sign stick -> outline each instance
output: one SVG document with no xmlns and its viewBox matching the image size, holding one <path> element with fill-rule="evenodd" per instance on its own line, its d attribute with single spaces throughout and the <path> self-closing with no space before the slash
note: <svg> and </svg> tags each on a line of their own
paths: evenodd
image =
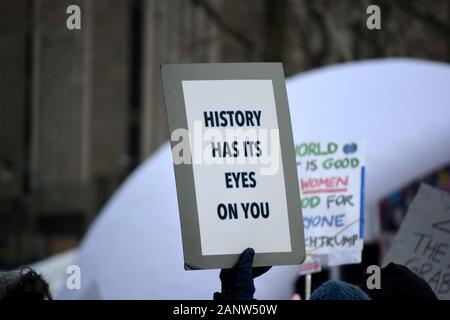
<svg viewBox="0 0 450 320">
<path fill-rule="evenodd" d="M 310 300 L 311 295 L 311 291 L 312 275 L 311 273 L 307 274 L 306 273 L 305 282 L 305 300 Z"/>
</svg>

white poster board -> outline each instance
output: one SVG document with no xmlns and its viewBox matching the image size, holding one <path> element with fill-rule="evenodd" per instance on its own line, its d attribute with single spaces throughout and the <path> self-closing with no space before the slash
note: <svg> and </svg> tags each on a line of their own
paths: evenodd
<svg viewBox="0 0 450 320">
<path fill-rule="evenodd" d="M 199 80 L 182 82 L 189 132 L 193 133 L 193 139 L 199 139 L 193 154 L 193 169 L 197 204 L 200 226 L 201 249 L 203 255 L 240 254 L 243 250 L 243 242 L 260 253 L 277 252 L 291 252 L 291 244 L 283 167 L 280 166 L 281 152 L 276 148 L 277 154 L 270 154 L 271 143 L 270 139 L 262 139 L 258 132 L 278 133 L 278 123 L 274 97 L 274 91 L 271 80 Z M 269 160 L 266 167 L 263 160 Z M 269 164 L 271 158 L 276 161 Z"/>
<path fill-rule="evenodd" d="M 165 98 L 171 135 L 172 155 L 176 179 L 186 269 L 224 268 L 233 266 L 243 251 L 250 246 L 256 251 L 254 265 L 298 264 L 304 260 L 304 243 L 299 191 L 293 139 L 282 64 L 269 63 L 245 64 L 208 64 L 164 65 L 162 70 Z"/>
<path fill-rule="evenodd" d="M 322 256 L 322 263 L 331 266 L 360 262 L 363 245 L 364 215 L 364 191 L 365 175 L 364 144 L 359 142 L 335 141 L 315 141 L 296 144 L 296 151 L 305 233 L 305 246 L 307 255 Z"/>
</svg>

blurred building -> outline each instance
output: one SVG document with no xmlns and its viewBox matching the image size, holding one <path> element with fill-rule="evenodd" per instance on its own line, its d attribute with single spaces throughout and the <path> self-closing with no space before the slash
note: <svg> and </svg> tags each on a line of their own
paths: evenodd
<svg viewBox="0 0 450 320">
<path fill-rule="evenodd" d="M 161 63 L 255 61 L 283 61 L 287 75 L 333 63 L 386 56 L 401 56 L 450 61 L 450 0 L 436 0 L 431 7 L 426 0 L 404 1 L 375 1 L 382 8 L 382 30 L 369 31 L 366 27 L 366 8 L 372 1 L 341 1 L 331 3 L 325 0 L 163 0 L 1 0 L 0 5 L 0 267 L 8 267 L 32 261 L 75 246 L 99 209 L 128 174 L 168 138 L 159 69 Z M 66 29 L 67 7 L 76 4 L 82 9 L 81 30 Z"/>
<path fill-rule="evenodd" d="M 159 68 L 160 63 L 216 60 L 217 48 L 213 44 L 217 28 L 208 21 L 204 10 L 189 1 L 101 0 L 92 1 L 32 0 L 19 0 L 0 3 L 0 194 L 0 266 L 6 267 L 29 262 L 66 249 L 76 245 L 94 216 L 112 193 L 130 172 L 168 137 Z M 68 30 L 66 26 L 66 8 L 74 3 L 82 9 L 82 30 Z"/>
</svg>

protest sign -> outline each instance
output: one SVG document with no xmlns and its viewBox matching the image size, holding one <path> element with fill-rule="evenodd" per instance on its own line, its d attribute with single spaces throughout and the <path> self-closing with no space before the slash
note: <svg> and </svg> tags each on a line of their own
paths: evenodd
<svg viewBox="0 0 450 320">
<path fill-rule="evenodd" d="M 450 299 L 450 193 L 422 184 L 405 217 L 395 238 L 393 245 L 387 253 L 383 261 L 384 266 L 392 262 L 406 266 L 427 281 L 439 299 Z"/>
<path fill-rule="evenodd" d="M 186 269 L 228 268 L 236 263 L 241 252 L 248 247 L 255 248 L 254 266 L 301 263 L 304 258 L 304 240 L 298 181 L 292 132 L 282 65 L 275 63 L 235 63 L 231 64 L 204 64 L 162 65 L 162 76 L 166 106 L 171 137 L 172 155 L 175 173 Z"/>
<path fill-rule="evenodd" d="M 365 168 L 363 144 L 354 142 L 319 141 L 321 142 L 305 142 L 296 145 L 296 155 L 300 181 L 302 210 L 304 219 L 306 255 L 322 256 L 322 264 L 332 266 L 350 263 L 360 263 L 363 243 L 364 201 L 364 190 Z"/>
</svg>

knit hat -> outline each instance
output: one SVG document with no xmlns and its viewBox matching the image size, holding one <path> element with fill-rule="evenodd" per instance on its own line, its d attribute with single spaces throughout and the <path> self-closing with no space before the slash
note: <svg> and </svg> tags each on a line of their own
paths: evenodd
<svg viewBox="0 0 450 320">
<path fill-rule="evenodd" d="M 367 287 L 367 276 L 362 286 L 363 290 L 374 300 L 390 300 L 397 299 L 420 300 L 439 300 L 428 283 L 422 278 L 406 267 L 405 266 L 393 263 L 389 263 L 387 266 L 381 269 L 381 288 L 369 290 Z"/>
<path fill-rule="evenodd" d="M 330 280 L 323 284 L 312 293 L 310 300 L 370 300 L 369 296 L 362 290 L 358 287 L 354 285 L 341 281 Z"/>
</svg>

